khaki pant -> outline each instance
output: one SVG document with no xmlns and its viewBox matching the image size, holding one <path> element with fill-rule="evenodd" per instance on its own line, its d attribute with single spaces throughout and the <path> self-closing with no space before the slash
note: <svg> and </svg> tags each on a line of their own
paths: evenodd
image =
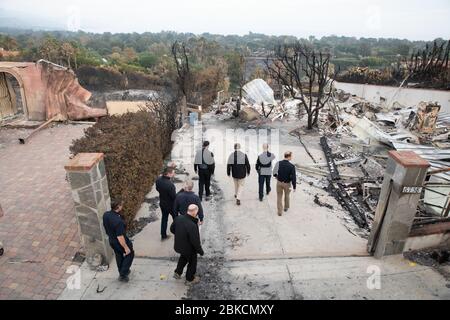
<svg viewBox="0 0 450 320">
<path fill-rule="evenodd" d="M 290 205 L 290 198 L 289 198 L 291 190 L 291 184 L 289 183 L 285 183 L 278 181 L 277 182 L 276 190 L 277 192 L 277 205 L 278 215 L 282 216 L 283 210 L 284 209 L 288 209 L 289 209 Z M 283 207 L 283 193 L 284 195 L 284 208 Z"/>
<path fill-rule="evenodd" d="M 236 199 L 239 200 L 241 199 L 241 196 L 242 190 L 244 186 L 245 179 L 238 179 L 234 178 L 233 180 L 234 180 L 235 191 Z"/>
</svg>

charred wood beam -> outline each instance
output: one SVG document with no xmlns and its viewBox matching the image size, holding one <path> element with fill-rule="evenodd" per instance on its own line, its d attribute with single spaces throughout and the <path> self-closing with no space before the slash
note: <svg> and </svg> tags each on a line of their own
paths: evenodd
<svg viewBox="0 0 450 320">
<path fill-rule="evenodd" d="M 368 226 L 367 220 L 364 211 L 363 213 L 353 200 L 342 183 L 338 182 L 341 178 L 334 159 L 331 148 L 329 146 L 326 137 L 321 137 L 320 142 L 326 158 L 328 167 L 330 172 L 330 178 L 329 191 L 344 208 L 347 209 L 357 225 L 361 228 L 367 228 Z"/>
<path fill-rule="evenodd" d="M 330 181 L 329 187 L 329 191 L 344 208 L 349 211 L 350 214 L 357 225 L 361 228 L 367 228 L 368 226 L 367 220 L 365 214 L 359 208 L 348 193 L 344 186 L 340 182 L 336 182 Z"/>
<path fill-rule="evenodd" d="M 29 134 L 27 136 L 21 137 L 18 138 L 20 143 L 20 144 L 24 144 L 27 142 L 34 136 L 39 132 L 48 127 L 52 122 L 57 121 L 57 120 L 59 117 L 59 115 L 56 116 L 48 120 L 35 129 Z"/>
<path fill-rule="evenodd" d="M 323 136 L 320 140 L 320 143 L 325 154 L 325 155 L 327 162 L 328 167 L 330 172 L 332 182 L 333 181 L 340 180 L 340 177 L 338 169 L 333 156 L 332 151 L 328 144 L 327 139 L 327 138 Z"/>
</svg>

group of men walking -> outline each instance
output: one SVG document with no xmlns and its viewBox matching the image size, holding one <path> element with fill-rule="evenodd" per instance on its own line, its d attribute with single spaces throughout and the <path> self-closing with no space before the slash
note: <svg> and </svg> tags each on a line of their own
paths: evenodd
<svg viewBox="0 0 450 320">
<path fill-rule="evenodd" d="M 259 200 L 263 202 L 264 194 L 264 186 L 266 190 L 266 195 L 269 195 L 271 191 L 271 180 L 272 174 L 277 180 L 276 190 L 277 192 L 277 211 L 279 216 L 282 216 L 283 212 L 287 212 L 290 206 L 290 198 L 291 184 L 294 191 L 296 190 L 296 170 L 294 165 L 290 162 L 292 159 L 292 153 L 289 151 L 284 154 L 284 160 L 277 162 L 273 169 L 273 162 L 275 159 L 275 155 L 269 151 L 269 144 L 263 144 L 263 152 L 258 157 L 255 167 L 258 174 L 258 192 Z M 241 146 L 237 142 L 234 147 L 235 151 L 229 156 L 227 164 L 227 175 L 233 177 L 234 181 L 236 204 L 241 206 L 241 197 L 245 179 L 250 173 L 250 165 L 247 155 L 240 150 Z"/>
<path fill-rule="evenodd" d="M 196 276 L 197 256 L 205 254 L 201 246 L 199 226 L 203 224 L 204 214 L 202 204 L 204 194 L 206 202 L 211 198 L 211 178 L 215 170 L 214 154 L 209 150 L 209 142 L 205 141 L 201 149 L 195 154 L 194 171 L 198 174 L 199 184 L 199 190 L 198 195 L 194 193 L 194 183 L 190 180 L 186 181 L 183 187 L 178 193 L 172 180 L 175 175 L 175 167 L 171 165 L 165 168 L 162 175 L 156 180 L 156 189 L 159 193 L 160 207 L 162 215 L 161 220 L 161 240 L 164 241 L 170 237 L 167 233 L 169 216 L 172 216 L 173 222 L 169 230 L 175 235 L 174 246 L 175 251 L 180 254 L 177 266 L 174 272 L 174 278 L 180 279 L 186 266 L 186 284 L 193 284 L 199 282 L 200 278 Z M 264 198 L 264 186 L 267 196 L 271 191 L 271 177 L 274 176 L 277 180 L 276 190 L 277 196 L 277 211 L 279 216 L 288 211 L 290 204 L 289 198 L 292 184 L 293 190 L 296 191 L 296 171 L 292 162 L 292 153 L 287 151 L 284 155 L 284 160 L 280 161 L 273 167 L 275 155 L 269 151 L 269 144 L 263 144 L 263 151 L 258 157 L 255 166 L 258 176 L 258 195 L 261 202 Z M 103 217 L 103 222 L 110 244 L 114 251 L 119 272 L 119 281 L 129 282 L 130 267 L 134 258 L 134 253 L 132 243 L 126 235 L 126 226 L 121 214 L 124 203 L 119 199 L 111 202 L 111 211 L 106 212 Z M 241 151 L 241 145 L 237 142 L 227 161 L 227 175 L 233 178 L 234 184 L 234 194 L 236 205 L 240 206 L 246 177 L 250 175 L 251 167 L 247 155 Z"/>
</svg>

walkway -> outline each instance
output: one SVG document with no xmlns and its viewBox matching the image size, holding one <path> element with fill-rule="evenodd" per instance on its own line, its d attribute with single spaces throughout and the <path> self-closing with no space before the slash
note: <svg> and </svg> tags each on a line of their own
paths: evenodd
<svg viewBox="0 0 450 320">
<path fill-rule="evenodd" d="M 82 136 L 85 125 L 57 125 L 39 133 L 25 145 L 19 145 L 17 138 L 20 133 L 24 133 L 28 130 L 0 129 L 0 199 L 5 215 L 0 221 L 0 239 L 5 245 L 5 254 L 0 259 L 0 299 L 56 299 L 65 287 L 66 270 L 69 265 L 73 264 L 72 259 L 80 247 L 80 242 L 70 189 L 65 179 L 64 165 L 68 160 L 71 141 Z"/>
</svg>

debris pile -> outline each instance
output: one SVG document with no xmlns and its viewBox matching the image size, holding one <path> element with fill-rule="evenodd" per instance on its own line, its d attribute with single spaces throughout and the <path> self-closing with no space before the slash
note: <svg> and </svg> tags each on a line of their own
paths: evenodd
<svg viewBox="0 0 450 320">
<path fill-rule="evenodd" d="M 450 215 L 450 196 L 450 113 L 442 112 L 439 103 L 424 101 L 414 106 L 404 106 L 396 102 L 388 103 L 382 97 L 378 103 L 373 103 L 340 90 L 335 90 L 325 107 L 319 110 L 318 118 L 321 147 L 326 157 L 326 162 L 318 163 L 300 138 L 307 133 L 299 128 L 289 133 L 297 137 L 312 160 L 312 165 L 296 164 L 297 169 L 308 182 L 326 190 L 348 211 L 360 229 L 369 230 L 373 221 L 390 150 L 413 151 L 429 161 L 431 166 L 420 204 L 418 222 L 439 220 Z M 273 90 L 260 78 L 246 84 L 243 88 L 244 94 L 241 100 L 237 99 L 215 106 L 217 114 L 237 116 L 236 111 L 240 105 L 240 120 L 248 122 L 256 121 L 295 120 L 302 120 L 300 100 L 290 99 L 279 101 L 274 99 Z"/>
<path fill-rule="evenodd" d="M 337 91 L 328 107 L 321 110 L 319 130 L 321 135 L 320 144 L 326 158 L 326 163 L 317 163 L 300 137 L 306 133 L 299 129 L 292 131 L 292 135 L 297 136 L 314 163 L 309 165 L 299 164 L 295 165 L 305 181 L 305 176 L 320 178 L 312 183 L 326 190 L 348 211 L 359 228 L 369 230 L 373 220 L 387 163 L 389 150 L 413 151 L 429 161 L 431 166 L 420 204 L 416 223 L 439 221 L 448 216 L 450 209 L 448 193 L 450 193 L 450 142 L 449 138 L 450 114 L 440 112 L 440 105 L 432 102 L 422 102 L 415 106 L 402 106 L 395 103 L 391 109 L 386 108 L 385 101 L 381 100 L 379 104 L 374 104 L 341 91 Z"/>
<path fill-rule="evenodd" d="M 335 93 L 334 108 L 328 108 L 329 117 L 334 112 L 336 126 L 329 126 L 330 119 L 320 118 L 322 137 L 320 143 L 327 159 L 328 190 L 350 213 L 357 225 L 362 228 L 368 228 L 373 219 L 387 162 L 387 151 L 392 150 L 413 151 L 429 161 L 431 165 L 422 197 L 417 222 L 436 221 L 449 216 L 450 207 L 448 195 L 450 191 L 450 142 L 449 138 L 450 114 L 440 112 L 440 105 L 432 102 L 422 102 L 415 106 L 405 107 L 395 103 L 392 109 L 387 109 L 383 100 L 377 105 L 340 91 Z M 321 174 L 311 168 L 298 168 L 303 174 Z M 350 170 L 351 174 L 340 174 L 342 167 Z"/>
<path fill-rule="evenodd" d="M 450 264 L 450 253 L 448 249 L 444 248 L 440 248 L 434 249 L 428 249 L 408 251 L 403 254 L 405 258 L 409 260 L 413 263 L 425 266 L 432 267 L 443 276 L 447 281 L 450 280 L 450 274 L 449 270 Z"/>
<path fill-rule="evenodd" d="M 270 121 L 281 120 L 285 118 L 294 117 L 299 113 L 299 100 L 291 99 L 281 102 L 277 102 L 274 97 L 274 92 L 264 80 L 260 79 L 255 79 L 243 86 L 243 96 L 241 100 L 231 98 L 230 101 L 223 103 L 218 103 L 213 106 L 216 114 L 223 114 L 228 117 L 232 115 L 239 116 L 242 120 L 247 122 L 265 119 Z M 238 109 L 238 105 L 240 110 L 239 114 L 235 114 Z"/>
</svg>

